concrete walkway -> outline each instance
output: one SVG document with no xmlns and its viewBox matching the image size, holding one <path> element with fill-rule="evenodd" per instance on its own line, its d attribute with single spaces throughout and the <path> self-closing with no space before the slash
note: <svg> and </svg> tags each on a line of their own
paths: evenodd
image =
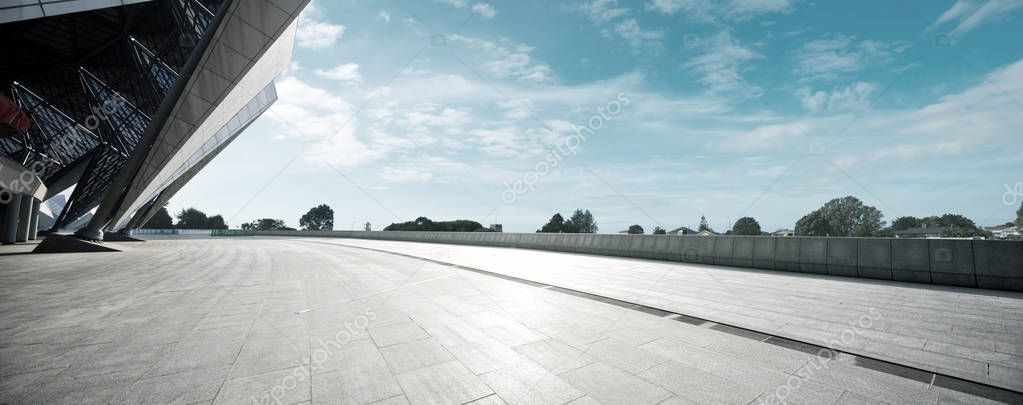
<svg viewBox="0 0 1023 405">
<path fill-rule="evenodd" d="M 516 249 L 370 240 L 313 238 L 322 243 L 335 243 L 379 249 L 424 257 L 441 255 L 444 261 L 614 298 L 825 346 L 832 347 L 913 367 L 1023 392 L 1023 294 L 1009 292 L 801 274 Z"/>
<path fill-rule="evenodd" d="M 0 254 L 0 403 L 255 403 L 578 404 L 781 403 L 829 404 L 874 403 L 1021 403 L 1023 396 L 999 390 L 897 369 L 849 355 L 826 360 L 805 347 L 713 323 L 641 311 L 606 301 L 422 260 L 338 245 L 354 241 L 321 239 L 214 238 L 112 244 L 124 252 L 50 255 Z M 486 252 L 492 262 L 520 260 L 534 273 L 556 273 L 566 282 L 572 273 L 611 271 L 607 259 L 534 252 L 495 249 Z M 666 264 L 625 260 L 633 265 L 613 271 L 604 288 L 627 289 L 630 275 L 655 285 L 672 286 L 727 301 L 709 280 L 695 279 L 690 284 L 656 271 Z M 394 244 L 393 248 L 455 263 L 484 252 L 461 247 Z M 633 285 L 637 298 L 661 289 Z M 754 272 L 748 285 L 771 286 Z M 891 310 L 873 326 L 892 324 Z M 782 300 L 809 293 L 793 289 Z M 1018 297 L 1001 297 L 1007 303 L 1018 303 Z M 729 289 L 753 290 L 726 282 Z M 590 277 L 582 287 L 597 288 Z"/>
</svg>

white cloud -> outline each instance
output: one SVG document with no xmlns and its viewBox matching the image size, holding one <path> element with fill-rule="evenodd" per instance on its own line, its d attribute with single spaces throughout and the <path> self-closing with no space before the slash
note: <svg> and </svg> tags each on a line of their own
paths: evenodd
<svg viewBox="0 0 1023 405">
<path fill-rule="evenodd" d="M 748 130 L 731 131 L 707 143 L 707 148 L 716 151 L 743 152 L 762 154 L 772 151 L 786 151 L 790 153 L 805 153 L 812 139 L 827 140 L 845 127 L 847 132 L 826 148 L 826 157 L 844 169 L 884 170 L 917 160 L 938 160 L 951 156 L 973 156 L 954 161 L 967 163 L 987 161 L 1004 150 L 1011 151 L 1018 150 L 1018 129 L 1022 124 L 1018 101 L 1023 94 L 1023 59 L 1013 64 L 996 70 L 966 90 L 941 97 L 938 101 L 918 108 L 898 109 L 876 109 L 857 119 L 858 110 L 839 111 L 831 115 L 809 118 L 794 117 L 793 123 L 783 122 L 761 125 Z M 858 83 L 818 97 L 815 106 L 822 109 L 833 101 L 839 103 L 849 100 L 865 103 L 858 97 L 874 85 Z M 953 162 L 945 159 L 943 165 Z"/>
<path fill-rule="evenodd" d="M 467 110 L 460 110 L 456 108 L 448 107 L 442 107 L 438 105 L 430 103 L 424 103 L 416 106 L 404 115 L 402 122 L 407 128 L 412 129 L 423 127 L 437 127 L 442 128 L 447 132 L 451 134 L 462 133 L 461 127 L 472 122 L 471 113 Z"/>
<path fill-rule="evenodd" d="M 506 119 L 515 120 L 521 120 L 529 118 L 535 113 L 535 105 L 530 99 L 520 99 L 518 100 L 503 100 L 498 102 L 497 105 L 500 109 L 504 111 Z"/>
<path fill-rule="evenodd" d="M 385 167 L 379 171 L 377 175 L 382 181 L 389 183 L 419 183 L 426 182 L 433 178 L 433 173 L 425 171 L 419 168 L 413 167 Z"/>
<path fill-rule="evenodd" d="M 583 2 L 567 7 L 569 10 L 583 13 L 595 24 L 600 25 L 624 15 L 628 13 L 628 9 L 617 7 L 619 1 L 615 0 L 592 0 L 594 1 Z"/>
<path fill-rule="evenodd" d="M 824 110 L 833 111 L 855 109 L 861 110 L 867 107 L 870 101 L 870 97 L 877 88 L 876 84 L 864 82 L 859 82 L 840 88 L 835 88 L 830 92 L 818 90 L 814 91 L 808 87 L 803 87 L 797 90 L 796 94 L 804 108 L 811 112 L 815 112 Z"/>
<path fill-rule="evenodd" d="M 475 3 L 472 7 L 472 11 L 487 19 L 490 19 L 495 17 L 497 13 L 493 6 L 487 3 Z"/>
<path fill-rule="evenodd" d="M 317 69 L 313 72 L 319 76 L 349 84 L 356 84 L 361 83 L 362 77 L 359 71 L 359 65 L 354 63 L 345 63 L 328 70 Z"/>
<path fill-rule="evenodd" d="M 687 16 L 695 20 L 706 22 L 714 22 L 719 20 L 738 21 L 745 21 L 761 15 L 772 13 L 785 13 L 791 11 L 795 2 L 791 0 L 729 0 L 725 1 L 715 0 L 652 0 L 646 5 L 647 10 L 655 11 L 667 15 L 673 15 L 681 11 Z"/>
<path fill-rule="evenodd" d="M 443 4 L 447 4 L 457 8 L 464 8 L 467 4 L 465 0 L 434 0 L 434 2 Z"/>
<path fill-rule="evenodd" d="M 639 47 L 650 41 L 660 40 L 664 35 L 663 31 L 657 30 L 651 31 L 643 30 L 635 19 L 630 18 L 617 23 L 614 27 L 614 32 L 629 43 L 634 48 Z"/>
<path fill-rule="evenodd" d="M 471 178 L 475 181 L 492 181 L 503 173 L 479 164 L 471 165 L 442 156 L 430 155 L 416 155 L 403 159 L 397 164 L 391 164 L 378 171 L 377 175 L 383 182 L 392 183 L 454 183 L 463 184 Z"/>
<path fill-rule="evenodd" d="M 285 76 L 276 81 L 278 100 L 271 108 L 271 112 L 265 115 L 277 124 L 277 139 L 299 139 L 305 142 L 318 142 L 320 156 L 336 165 L 347 167 L 359 166 L 379 159 L 386 155 L 389 147 L 368 143 L 356 136 L 356 129 L 359 124 L 355 114 L 354 106 L 342 98 L 325 90 L 310 85 L 293 76 Z"/>
<path fill-rule="evenodd" d="M 594 0 L 575 4 L 564 8 L 569 11 L 580 13 L 588 17 L 596 27 L 605 27 L 600 30 L 602 36 L 607 37 L 618 36 L 628 43 L 634 52 L 639 48 L 654 45 L 659 45 L 659 41 L 664 37 L 664 32 L 658 29 L 650 30 L 643 29 L 636 18 L 621 18 L 629 13 L 628 8 L 618 7 L 618 0 Z M 616 20 L 613 25 L 608 25 Z"/>
<path fill-rule="evenodd" d="M 839 34 L 830 38 L 813 40 L 807 43 L 795 53 L 796 65 L 795 73 L 800 76 L 802 81 L 833 79 L 845 74 L 859 71 L 871 65 L 876 65 L 890 62 L 895 55 L 906 50 L 909 45 L 902 41 L 890 42 L 871 40 L 857 41 L 855 37 Z"/>
<path fill-rule="evenodd" d="M 763 56 L 742 45 L 734 39 L 728 31 L 722 31 L 707 40 L 706 52 L 687 61 L 683 66 L 694 70 L 700 74 L 699 82 L 713 92 L 717 92 L 733 90 L 756 91 L 756 87 L 743 82 L 742 73 L 750 62 Z"/>
<path fill-rule="evenodd" d="M 534 48 L 505 40 L 501 45 L 487 40 L 472 38 L 456 34 L 449 37 L 452 42 L 459 43 L 482 52 L 481 59 L 489 72 L 501 78 L 512 78 L 522 82 L 533 83 L 544 83 L 552 80 L 550 66 L 545 63 L 533 60 L 530 54 Z"/>
<path fill-rule="evenodd" d="M 491 4 L 484 2 L 477 2 L 472 5 L 471 10 L 474 13 L 478 14 L 487 19 L 490 19 L 495 17 L 497 13 L 495 9 Z M 433 0 L 437 3 L 446 4 L 459 9 L 464 8 L 469 4 L 466 0 Z"/>
<path fill-rule="evenodd" d="M 316 3 L 310 3 L 300 15 L 298 22 L 298 27 L 295 38 L 296 45 L 303 48 L 312 49 L 323 49 L 331 47 L 339 40 L 346 30 L 345 26 L 337 24 L 333 24 L 323 20 L 323 12 L 318 7 Z"/>
<path fill-rule="evenodd" d="M 385 22 L 388 23 L 391 21 L 391 17 L 390 13 L 385 10 L 379 10 L 377 14 L 376 18 Z"/>
<path fill-rule="evenodd" d="M 959 22 L 951 32 L 954 38 L 962 36 L 985 23 L 991 21 L 1004 18 L 1014 11 L 1023 7 L 1023 0 L 989 0 L 985 1 L 969 0 L 958 0 L 940 16 L 930 28 L 934 29 L 948 23 Z"/>
</svg>

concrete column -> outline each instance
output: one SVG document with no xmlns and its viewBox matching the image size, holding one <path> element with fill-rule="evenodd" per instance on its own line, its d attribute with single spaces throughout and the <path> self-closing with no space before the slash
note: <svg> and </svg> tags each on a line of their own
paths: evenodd
<svg viewBox="0 0 1023 405">
<path fill-rule="evenodd" d="M 10 204 L 6 203 L 0 203 L 0 242 L 2 242 L 5 236 L 6 232 L 6 220 L 7 210 Z M 0 194 L 0 197 L 7 198 L 6 194 Z M 4 193 L 2 190 L 0 193 Z"/>
<path fill-rule="evenodd" d="M 7 206 L 4 219 L 4 229 L 2 229 L 2 244 L 13 244 L 16 240 L 21 207 L 20 200 L 22 196 L 14 194 Z"/>
<path fill-rule="evenodd" d="M 32 208 L 31 212 L 29 232 L 28 237 L 29 240 L 36 240 L 38 231 L 38 223 L 39 213 L 41 206 L 42 201 L 32 198 Z"/>
<path fill-rule="evenodd" d="M 30 195 L 22 195 L 20 199 L 19 220 L 17 228 L 16 237 L 16 242 L 26 242 L 28 239 L 29 228 L 31 223 L 32 207 L 34 198 Z"/>
</svg>

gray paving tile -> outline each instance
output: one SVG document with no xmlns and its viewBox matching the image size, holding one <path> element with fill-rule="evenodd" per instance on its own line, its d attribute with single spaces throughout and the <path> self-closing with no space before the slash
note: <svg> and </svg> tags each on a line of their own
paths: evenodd
<svg viewBox="0 0 1023 405">
<path fill-rule="evenodd" d="M 70 404 L 93 403 L 106 403 L 133 384 L 138 377 L 135 373 L 112 373 L 110 374 L 96 375 L 73 379 L 58 379 L 50 380 L 34 386 L 31 392 L 26 393 L 14 403 L 39 404 Z"/>
<path fill-rule="evenodd" d="M 689 400 L 699 403 L 749 403 L 763 393 L 755 388 L 748 386 L 741 381 L 731 381 L 700 370 L 677 363 L 673 361 L 668 361 L 640 373 L 638 376 Z"/>
<path fill-rule="evenodd" d="M 534 342 L 548 338 L 541 334 L 537 333 L 522 325 L 517 323 L 506 323 L 497 326 L 481 329 L 487 334 L 493 338 L 510 347 L 513 347 Z"/>
<path fill-rule="evenodd" d="M 60 368 L 51 369 L 20 374 L 13 375 L 4 377 L 0 377 L 0 403 L 13 404 L 22 403 L 26 403 L 26 397 L 35 393 L 34 389 L 36 385 L 49 381 L 54 381 L 55 377 L 65 370 Z"/>
<path fill-rule="evenodd" d="M 115 397 L 111 402 L 118 404 L 162 403 L 190 403 L 213 400 L 226 379 L 230 370 L 230 366 L 187 371 L 175 374 L 141 379 L 125 391 Z"/>
<path fill-rule="evenodd" d="M 637 404 L 655 404 L 671 396 L 672 394 L 640 378 L 601 362 L 597 362 L 565 373 L 560 375 L 563 379 L 584 393 L 600 402 L 608 404 L 620 404 L 624 403 Z"/>
<path fill-rule="evenodd" d="M 367 365 L 349 368 L 339 371 L 324 373 L 317 373 L 313 374 L 312 399 L 313 404 L 368 404 L 393 398 L 402 394 L 402 390 L 394 376 L 386 367 Z M 403 401 L 405 397 L 402 398 L 395 401 Z"/>
<path fill-rule="evenodd" d="M 411 404 L 463 404 L 493 394 L 493 391 L 467 368 L 456 360 L 396 375 L 398 380 L 407 398 Z"/>
<path fill-rule="evenodd" d="M 598 401 L 588 396 L 584 396 L 570 402 L 570 404 L 575 405 L 600 405 L 602 404 Z"/>
<path fill-rule="evenodd" d="M 401 373 L 454 360 L 454 357 L 438 342 L 434 339 L 430 338 L 385 347 L 380 349 L 380 351 L 390 368 L 395 373 Z"/>
<path fill-rule="evenodd" d="M 465 405 L 504 405 L 506 404 L 498 395 L 494 394 L 468 403 Z"/>
<path fill-rule="evenodd" d="M 494 371 L 480 375 L 481 379 L 488 385 L 507 403 L 512 405 L 521 404 L 563 404 L 583 396 L 583 393 L 538 365 L 528 361 L 523 361 L 516 364 Z"/>
<path fill-rule="evenodd" d="M 178 344 L 152 368 L 145 373 L 146 378 L 180 373 L 200 369 L 227 366 L 234 363 L 243 344 L 240 340 L 235 342 L 211 343 L 202 345 L 194 344 L 186 345 Z"/>
<path fill-rule="evenodd" d="M 288 369 L 273 371 L 261 374 L 227 380 L 221 388 L 214 402 L 215 405 L 266 403 L 295 404 L 310 400 L 310 376 L 308 366 L 301 366 L 293 369 Z"/>
<path fill-rule="evenodd" d="M 287 338 L 279 339 L 265 340 L 250 339 L 246 341 L 234 363 L 234 369 L 231 377 L 235 378 L 260 374 L 270 371 L 297 367 L 307 363 L 310 354 L 307 341 L 297 342 Z"/>
<path fill-rule="evenodd" d="M 360 340 L 337 346 L 319 347 L 314 347 L 312 351 L 310 363 L 316 371 L 334 371 L 363 366 L 377 366 L 386 367 L 386 362 L 373 342 L 369 340 Z"/>
<path fill-rule="evenodd" d="M 838 405 L 883 405 L 888 404 L 887 402 L 879 401 L 846 391 L 843 394 L 835 404 Z"/>
<path fill-rule="evenodd" d="M 372 403 L 372 405 L 408 405 L 409 403 L 404 395 L 397 396 L 386 399 Z"/>
<path fill-rule="evenodd" d="M 369 334 L 378 347 L 384 347 L 416 340 L 428 338 L 429 334 L 414 323 L 401 323 L 387 326 L 369 328 Z"/>
<path fill-rule="evenodd" d="M 796 373 L 802 375 L 811 375 L 810 380 L 844 389 L 853 394 L 874 400 L 896 404 L 931 404 L 937 400 L 937 392 L 929 389 L 929 383 L 906 378 L 871 369 L 832 362 L 827 368 Z M 805 369 L 810 370 L 814 366 L 808 365 Z"/>
<path fill-rule="evenodd" d="M 491 339 L 459 346 L 450 347 L 449 350 L 459 361 L 470 369 L 475 374 L 480 374 L 503 368 L 514 364 L 523 360 L 523 357 L 515 351 L 496 340 Z"/>
<path fill-rule="evenodd" d="M 116 372 L 134 374 L 140 376 L 170 352 L 175 344 L 166 344 L 158 346 L 126 346 L 113 344 L 102 348 L 77 361 L 61 373 L 62 378 L 79 378 L 88 376 L 112 373 Z"/>
<path fill-rule="evenodd" d="M 668 358 L 630 345 L 626 343 L 612 338 L 608 338 L 585 347 L 584 353 L 622 369 L 633 374 L 637 374 L 652 367 L 662 363 L 668 360 Z"/>
<path fill-rule="evenodd" d="M 538 364 L 554 374 L 558 374 L 590 364 L 597 360 L 582 351 L 566 344 L 553 339 L 544 340 L 515 347 L 515 350 L 524 357 Z"/>
</svg>

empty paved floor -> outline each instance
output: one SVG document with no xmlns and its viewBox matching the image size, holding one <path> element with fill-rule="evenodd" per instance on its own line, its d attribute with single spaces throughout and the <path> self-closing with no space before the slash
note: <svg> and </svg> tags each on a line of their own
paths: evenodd
<svg viewBox="0 0 1023 405">
<path fill-rule="evenodd" d="M 987 397 L 1019 404 L 1019 395 L 903 371 L 842 354 L 830 361 L 805 348 L 709 324 L 697 325 L 532 285 L 421 260 L 310 240 L 279 240 L 259 238 L 220 238 L 205 240 L 166 240 L 115 244 L 125 252 L 49 255 L 0 255 L 0 402 L 9 403 L 424 403 L 576 403 L 779 403 L 889 403 L 988 402 Z M 427 246 L 426 256 L 457 262 L 459 253 Z M 622 284 L 622 279 L 610 278 L 607 285 Z M 551 263 L 536 262 L 533 266 L 546 269 Z"/>
<path fill-rule="evenodd" d="M 424 257 L 436 256 L 444 261 L 535 281 L 579 290 L 826 346 L 833 344 L 837 348 L 906 365 L 1023 392 L 1023 293 L 996 291 L 721 267 L 517 249 L 351 239 L 296 238 L 318 243 L 335 243 L 379 249 Z M 869 327 L 856 327 L 863 322 Z"/>
</svg>

